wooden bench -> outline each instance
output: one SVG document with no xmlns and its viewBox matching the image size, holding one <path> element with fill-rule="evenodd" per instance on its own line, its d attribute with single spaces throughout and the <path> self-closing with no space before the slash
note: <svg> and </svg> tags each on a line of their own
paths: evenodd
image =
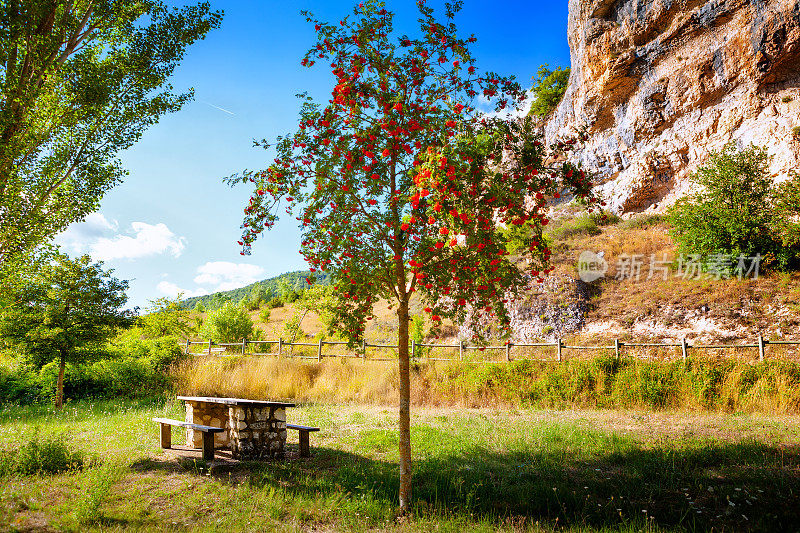
<svg viewBox="0 0 800 533">
<path fill-rule="evenodd" d="M 309 436 L 310 432 L 320 431 L 320 428 L 286 423 L 286 429 L 293 429 L 299 431 L 299 455 L 302 457 L 310 457 Z"/>
<path fill-rule="evenodd" d="M 214 457 L 214 434 L 224 431 L 226 429 L 216 427 L 190 423 L 188 422 L 163 418 L 153 418 L 152 420 L 161 424 L 161 447 L 167 449 L 171 448 L 171 426 L 178 426 L 188 428 L 202 432 L 202 439 L 203 443 L 202 454 L 203 461 L 213 461 Z"/>
</svg>

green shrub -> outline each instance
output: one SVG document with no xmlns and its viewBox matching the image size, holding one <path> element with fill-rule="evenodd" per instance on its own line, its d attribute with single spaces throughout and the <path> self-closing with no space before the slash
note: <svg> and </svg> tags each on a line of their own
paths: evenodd
<svg viewBox="0 0 800 533">
<path fill-rule="evenodd" d="M 409 331 L 410 338 L 418 345 L 424 343 L 427 332 L 425 326 L 426 324 L 424 315 L 412 315 Z M 425 357 L 430 352 L 430 348 L 417 346 L 415 349 L 415 357 Z"/>
<path fill-rule="evenodd" d="M 649 214 L 645 215 L 640 215 L 620 222 L 619 227 L 626 230 L 631 229 L 646 229 L 660 224 L 666 220 L 666 216 L 659 214 Z"/>
<path fill-rule="evenodd" d="M 285 321 L 281 333 L 281 337 L 290 342 L 294 342 L 304 336 L 305 334 L 301 327 L 302 317 L 299 313 L 295 312 L 291 318 Z"/>
<path fill-rule="evenodd" d="M 240 341 L 244 338 L 255 340 L 260 336 L 260 331 L 255 328 L 252 320 L 246 310 L 241 306 L 229 302 L 218 309 L 209 313 L 201 330 L 201 335 L 205 338 L 210 339 L 216 342 L 235 342 Z"/>
<path fill-rule="evenodd" d="M 531 108 L 529 113 L 538 117 L 543 117 L 551 113 L 558 105 L 563 97 L 567 87 L 570 73 L 570 67 L 563 68 L 558 66 L 555 70 L 550 70 L 547 64 L 542 64 L 539 69 L 536 76 L 533 78 L 534 84 L 531 90 L 533 94 L 533 98 Z"/>
<path fill-rule="evenodd" d="M 606 211 L 595 211 L 588 215 L 593 219 L 598 226 L 605 226 L 614 225 L 618 224 L 621 220 L 619 216 L 613 213 Z"/>
<path fill-rule="evenodd" d="M 279 297 L 273 297 L 266 304 L 267 308 L 271 309 L 281 307 L 285 304 L 284 303 Z"/>
<path fill-rule="evenodd" d="M 171 380 L 164 370 L 157 368 L 152 360 L 145 358 L 127 358 L 123 359 L 107 359 L 88 364 L 67 364 L 65 368 L 64 387 L 70 398 L 79 399 L 95 399 L 121 397 L 140 398 L 161 394 L 170 388 Z M 49 363 L 40 370 L 37 383 L 40 400 L 45 402 L 54 396 L 58 371 L 56 363 Z"/>
<path fill-rule="evenodd" d="M 192 329 L 189 319 L 190 310 L 184 306 L 179 297 L 173 298 L 162 297 L 150 301 L 145 315 L 138 318 L 137 323 L 142 335 L 149 338 L 157 338 L 169 336 L 185 337 Z"/>
<path fill-rule="evenodd" d="M 36 432 L 27 443 L 16 449 L 0 452 L 0 477 L 15 475 L 50 475 L 82 468 L 86 459 L 83 452 L 74 450 L 64 436 L 52 436 L 42 437 Z"/>
<path fill-rule="evenodd" d="M 588 236 L 600 234 L 602 230 L 598 227 L 597 219 L 590 215 L 582 215 L 572 219 L 568 219 L 553 228 L 547 235 L 554 240 L 565 240 L 580 235 L 586 235 Z"/>
<path fill-rule="evenodd" d="M 765 264 L 775 261 L 779 269 L 786 269 L 796 263 L 800 252 L 800 243 L 786 238 L 787 233 L 799 234 L 797 222 L 792 221 L 791 216 L 798 213 L 799 206 L 781 202 L 779 191 L 784 195 L 800 191 L 800 179 L 796 179 L 782 188 L 774 187 L 768 169 L 769 157 L 765 149 L 753 145 L 739 152 L 732 144 L 728 144 L 719 152 L 712 152 L 707 165 L 700 168 L 694 176 L 703 189 L 699 194 L 679 200 L 668 212 L 668 220 L 672 226 L 671 233 L 678 244 L 679 253 L 697 254 L 704 258 L 717 254 L 752 257 L 759 254 L 766 259 Z"/>
<path fill-rule="evenodd" d="M 625 366 L 617 373 L 612 392 L 613 401 L 618 405 L 641 407 L 651 407 L 661 409 L 678 403 L 676 396 L 681 373 L 675 364 L 663 364 L 659 365 L 647 364 L 634 364 Z"/>
<path fill-rule="evenodd" d="M 606 355 L 590 360 L 569 360 L 561 363 L 526 360 L 517 360 L 508 364 L 488 363 L 480 365 L 454 366 L 442 374 L 446 378 L 436 386 L 447 387 L 447 394 L 456 397 L 461 394 L 490 398 L 494 397 L 515 405 L 540 408 L 558 407 L 645 408 L 659 409 L 696 408 L 731 411 L 746 410 L 764 410 L 768 412 L 797 412 L 800 406 L 800 364 L 775 361 L 754 365 L 731 360 L 720 362 L 700 361 L 646 362 Z"/>
<path fill-rule="evenodd" d="M 42 399 L 42 391 L 38 379 L 38 374 L 32 366 L 21 364 L 0 364 L 0 405 L 10 403 L 23 405 L 33 403 Z"/>
</svg>

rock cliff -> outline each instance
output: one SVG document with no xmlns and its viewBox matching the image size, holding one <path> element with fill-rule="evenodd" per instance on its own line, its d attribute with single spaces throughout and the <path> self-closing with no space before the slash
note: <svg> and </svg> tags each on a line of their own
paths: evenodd
<svg viewBox="0 0 800 533">
<path fill-rule="evenodd" d="M 777 180 L 793 169 L 800 170 L 800 0 L 569 0 L 569 38 L 572 68 L 567 93 L 544 127 L 548 143 L 579 128 L 586 128 L 590 140 L 576 157 L 600 177 L 600 189 L 616 212 L 658 211 L 688 191 L 690 184 L 689 175 L 714 150 L 733 140 L 743 146 L 752 142 L 766 147 L 774 157 L 770 168 Z"/>
</svg>

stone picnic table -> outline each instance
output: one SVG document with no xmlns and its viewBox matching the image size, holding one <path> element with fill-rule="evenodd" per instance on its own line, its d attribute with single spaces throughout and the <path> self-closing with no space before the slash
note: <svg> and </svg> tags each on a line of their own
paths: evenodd
<svg viewBox="0 0 800 533">
<path fill-rule="evenodd" d="M 188 423 L 219 427 L 225 430 L 214 435 L 214 448 L 230 448 L 233 457 L 243 459 L 280 458 L 284 456 L 287 432 L 286 423 L 286 408 L 296 406 L 292 403 L 234 398 L 188 396 L 177 396 L 177 399 L 185 401 L 185 421 Z M 202 432 L 187 428 L 187 445 L 196 448 L 202 448 Z"/>
</svg>

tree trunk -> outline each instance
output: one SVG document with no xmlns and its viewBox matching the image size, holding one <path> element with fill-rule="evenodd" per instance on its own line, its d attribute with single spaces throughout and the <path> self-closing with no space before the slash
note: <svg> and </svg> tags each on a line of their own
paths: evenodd
<svg viewBox="0 0 800 533">
<path fill-rule="evenodd" d="M 400 471 L 399 498 L 400 510 L 401 514 L 408 514 L 410 510 L 412 487 L 411 459 L 410 424 L 410 379 L 409 356 L 409 314 L 408 301 L 399 303 L 397 314 L 399 322 L 398 337 L 399 377 L 400 383 L 399 428 L 399 449 Z"/>
<path fill-rule="evenodd" d="M 65 373 L 65 353 L 62 351 L 60 354 L 60 361 L 58 378 L 57 383 L 57 388 L 55 400 L 55 406 L 57 409 L 61 409 L 63 405 L 64 371 Z"/>
</svg>

